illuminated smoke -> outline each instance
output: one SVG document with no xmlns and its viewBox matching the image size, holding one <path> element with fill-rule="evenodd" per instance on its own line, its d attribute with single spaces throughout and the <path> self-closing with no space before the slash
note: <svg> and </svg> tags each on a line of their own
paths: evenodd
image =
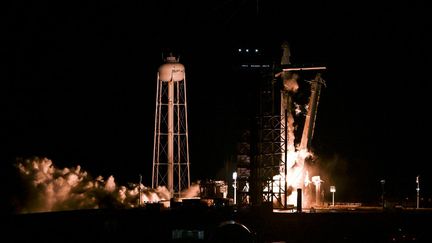
<svg viewBox="0 0 432 243">
<path fill-rule="evenodd" d="M 275 181 L 282 181 L 287 183 L 286 187 L 287 200 L 286 204 L 296 204 L 297 194 L 297 188 L 302 188 L 303 200 L 303 206 L 306 207 L 311 203 L 311 188 L 308 169 L 305 160 L 313 155 L 307 149 L 308 140 L 311 139 L 308 132 L 313 125 L 307 117 L 310 116 L 309 104 L 304 107 L 306 109 L 307 113 L 300 144 L 295 147 L 295 129 L 294 124 L 295 122 L 293 112 L 297 115 L 301 113 L 300 105 L 297 104 L 293 101 L 292 94 L 298 90 L 298 85 L 297 81 L 298 77 L 297 73 L 287 72 L 283 72 L 283 76 L 282 76 L 284 88 L 281 103 L 281 122 L 286 122 L 287 130 L 287 138 L 285 138 L 285 134 L 281 134 L 281 141 L 286 141 L 287 148 L 285 152 L 285 157 L 281 159 L 285 162 L 286 168 L 283 168 L 280 175 L 275 176 Z M 319 190 L 319 186 L 315 182 L 314 186 Z M 284 184 L 282 190 L 286 189 Z M 311 97 L 308 103 L 312 102 Z M 278 185 L 276 186 L 279 187 L 283 185 Z"/>
<path fill-rule="evenodd" d="M 24 202 L 20 212 L 22 213 L 31 212 L 41 212 L 67 210 L 107 208 L 131 208 L 139 206 L 139 197 L 141 189 L 141 202 L 146 203 L 152 203 L 170 199 L 168 190 L 164 187 L 159 187 L 155 189 L 148 188 L 140 184 L 131 183 L 127 186 L 120 186 L 116 185 L 114 177 L 110 176 L 106 180 L 101 176 L 93 178 L 79 166 L 61 169 L 55 167 L 51 160 L 44 158 L 34 158 L 23 161 L 17 164 L 18 169 L 26 190 L 28 190 L 28 200 Z"/>
<path fill-rule="evenodd" d="M 290 112 L 288 115 L 288 119 L 287 123 L 288 127 L 288 156 L 288 162 L 290 162 L 290 156 L 292 161 L 295 152 L 294 139 L 295 141 L 294 129 L 295 131 L 294 122 L 294 118 L 292 114 Z"/>
<path fill-rule="evenodd" d="M 296 92 L 299 88 L 298 81 L 297 83 L 298 75 L 297 73 L 289 72 L 283 72 L 282 76 L 283 80 L 284 90 L 285 90 L 289 92 Z"/>
<path fill-rule="evenodd" d="M 295 109 L 295 114 L 297 115 L 301 113 L 302 112 L 300 104 L 294 103 Z"/>
<path fill-rule="evenodd" d="M 180 193 L 181 197 L 185 198 L 189 198 L 198 197 L 200 192 L 200 188 L 199 184 L 192 184 L 190 187 L 184 190 Z"/>
<path fill-rule="evenodd" d="M 286 178 L 287 184 L 287 204 L 297 205 L 297 188 L 307 189 L 303 191 L 303 206 L 305 207 L 309 206 L 311 197 L 309 192 L 309 188 L 311 183 L 309 176 L 308 167 L 304 162 L 307 157 L 313 157 L 312 153 L 311 153 L 306 150 L 299 150 L 295 151 L 289 151 L 287 155 L 287 174 Z M 275 193 L 279 192 L 279 191 L 283 192 L 285 187 L 285 179 L 284 168 L 282 168 L 281 173 L 274 176 L 273 181 L 272 189 L 264 186 L 264 192 L 269 192 L 270 189 Z M 276 207 L 279 203 L 277 197 L 273 197 L 273 202 Z M 282 197 L 282 201 L 284 204 L 284 200 Z"/>
<path fill-rule="evenodd" d="M 286 178 L 287 184 L 287 204 L 296 205 L 297 203 L 297 188 L 302 188 L 303 190 L 302 194 L 303 200 L 303 207 L 308 207 L 314 203 L 312 200 L 316 198 L 314 188 L 316 188 L 316 183 L 312 183 L 309 172 L 312 168 L 305 163 L 306 158 L 314 157 L 312 153 L 306 150 L 300 150 L 296 147 L 296 151 L 288 151 L 286 160 L 287 162 L 287 174 Z M 272 188 L 273 192 L 277 194 L 278 191 L 284 191 L 285 187 L 285 180 L 284 167 L 279 174 L 274 176 Z M 279 205 L 277 197 L 273 197 L 273 202 L 275 206 Z M 269 188 L 265 187 L 263 192 L 268 192 Z M 282 198 L 282 202 L 284 203 L 284 198 Z"/>
<path fill-rule="evenodd" d="M 306 150 L 296 150 L 292 155 L 288 157 L 288 161 L 287 182 L 290 187 L 295 188 L 304 188 L 304 184 L 307 180 L 308 175 L 306 167 L 304 162 L 307 157 L 312 155 Z M 295 205 L 297 200 L 297 192 L 295 189 L 288 197 L 288 203 Z M 303 195 L 305 204 L 307 204 L 306 196 L 304 192 Z"/>
</svg>

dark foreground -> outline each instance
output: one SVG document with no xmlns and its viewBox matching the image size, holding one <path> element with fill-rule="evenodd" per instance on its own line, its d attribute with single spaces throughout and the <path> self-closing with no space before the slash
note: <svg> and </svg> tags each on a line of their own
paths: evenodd
<svg viewBox="0 0 432 243">
<path fill-rule="evenodd" d="M 4 242 L 432 242 L 432 212 L 427 210 L 397 210 L 339 211 L 324 211 L 313 213 L 273 213 L 270 209 L 254 208 L 234 210 L 232 207 L 214 208 L 199 206 L 180 207 L 175 209 L 165 209 L 156 206 L 143 209 L 113 210 L 87 210 L 46 213 L 8 215 L 4 226 L 5 232 L 0 240 Z"/>
</svg>

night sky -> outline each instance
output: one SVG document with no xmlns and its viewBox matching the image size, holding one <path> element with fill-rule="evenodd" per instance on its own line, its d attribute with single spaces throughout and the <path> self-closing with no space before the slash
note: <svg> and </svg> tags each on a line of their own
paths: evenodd
<svg viewBox="0 0 432 243">
<path fill-rule="evenodd" d="M 380 193 L 379 179 L 385 179 L 390 193 L 397 197 L 415 197 L 415 176 L 421 174 L 422 192 L 432 194 L 432 172 L 426 169 L 430 166 L 430 130 L 431 46 L 431 32 L 430 9 L 418 3 L 384 5 L 346 3 L 342 5 L 325 1 L 302 1 L 298 4 L 287 1 L 200 1 L 194 4 L 177 1 L 162 1 L 152 4 L 147 1 L 105 1 L 32 1 L 2 4 L 0 18 L 1 59 L 0 72 L 0 130 L 2 175 L 17 157 L 39 156 L 51 158 L 58 167 L 81 166 L 92 174 L 106 176 L 113 175 L 121 183 L 138 180 L 138 173 L 142 174 L 147 185 L 151 183 L 154 116 L 157 68 L 161 63 L 161 51 L 169 47 L 181 53 L 180 61 L 186 66 L 188 101 L 191 174 L 193 180 L 207 178 L 224 179 L 224 163 L 232 158 L 239 129 L 244 121 L 244 100 L 248 93 L 248 81 L 233 79 L 230 71 L 239 47 L 255 47 L 278 51 L 284 39 L 290 43 L 293 63 L 323 63 L 329 68 L 324 77 L 328 86 L 322 91 L 313 143 L 314 150 L 333 175 L 335 183 L 347 182 L 339 186 L 346 196 L 346 200 L 358 200 L 363 196 L 373 199 Z"/>
</svg>

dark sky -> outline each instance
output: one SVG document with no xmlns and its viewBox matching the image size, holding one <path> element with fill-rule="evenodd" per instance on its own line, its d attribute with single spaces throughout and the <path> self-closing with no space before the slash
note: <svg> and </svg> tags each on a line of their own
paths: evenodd
<svg viewBox="0 0 432 243">
<path fill-rule="evenodd" d="M 430 123 L 429 112 L 431 52 L 431 34 L 430 9 L 419 3 L 382 5 L 370 4 L 338 4 L 325 1 L 302 1 L 298 4 L 287 1 L 200 1 L 196 3 L 176 1 L 160 1 L 152 5 L 147 1 L 75 1 L 67 3 L 62 1 L 30 1 L 2 4 L 0 18 L 1 43 L 0 92 L 0 116 L 1 162 L 4 169 L 20 156 L 46 156 L 59 166 L 74 166 L 78 164 L 93 174 L 113 175 L 120 181 L 138 180 L 138 173 L 143 174 L 145 182 L 150 183 L 152 158 L 156 73 L 161 61 L 161 49 L 173 48 L 179 51 L 186 70 L 188 83 L 189 134 L 192 179 L 220 176 L 224 162 L 231 157 L 242 112 L 242 88 L 248 85 L 247 80 L 234 80 L 230 74 L 230 68 L 238 47 L 258 47 L 277 51 L 283 40 L 289 41 L 292 49 L 292 61 L 299 63 L 323 62 L 328 68 L 326 75 L 327 86 L 322 93 L 318 112 L 313 145 L 320 157 L 329 164 L 336 176 L 348 178 L 355 192 L 362 196 L 371 187 L 379 191 L 378 179 L 385 178 L 395 194 L 401 189 L 405 195 L 415 193 L 415 175 L 420 174 L 424 180 L 424 191 L 432 192 L 432 173 L 426 169 L 431 161 L 429 155 Z"/>
</svg>

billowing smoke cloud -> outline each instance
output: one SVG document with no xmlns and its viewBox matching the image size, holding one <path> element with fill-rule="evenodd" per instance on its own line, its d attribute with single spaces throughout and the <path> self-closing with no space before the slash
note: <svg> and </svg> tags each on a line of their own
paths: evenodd
<svg viewBox="0 0 432 243">
<path fill-rule="evenodd" d="M 297 92 L 297 91 L 299 88 L 298 81 L 297 83 L 298 78 L 298 74 L 297 73 L 289 72 L 283 72 L 282 76 L 283 80 L 284 90 L 290 92 Z"/>
<path fill-rule="evenodd" d="M 198 196 L 200 192 L 200 188 L 199 184 L 195 183 L 190 186 L 190 187 L 186 189 L 181 192 L 181 196 L 184 198 L 191 198 L 196 197 Z"/>
<path fill-rule="evenodd" d="M 110 175 L 106 180 L 101 176 L 93 178 L 79 166 L 61 169 L 55 167 L 52 161 L 46 158 L 31 158 L 16 164 L 23 182 L 28 194 L 26 202 L 23 202 L 20 212 L 24 213 L 29 212 L 41 212 L 65 210 L 90 209 L 107 208 L 129 208 L 138 207 L 142 203 L 152 203 L 170 199 L 169 191 L 164 187 L 159 187 L 155 189 L 148 188 L 140 184 L 131 183 L 127 186 L 122 186 L 116 185 L 114 177 Z M 192 188 L 188 195 L 193 196 L 196 189 Z"/>
</svg>

